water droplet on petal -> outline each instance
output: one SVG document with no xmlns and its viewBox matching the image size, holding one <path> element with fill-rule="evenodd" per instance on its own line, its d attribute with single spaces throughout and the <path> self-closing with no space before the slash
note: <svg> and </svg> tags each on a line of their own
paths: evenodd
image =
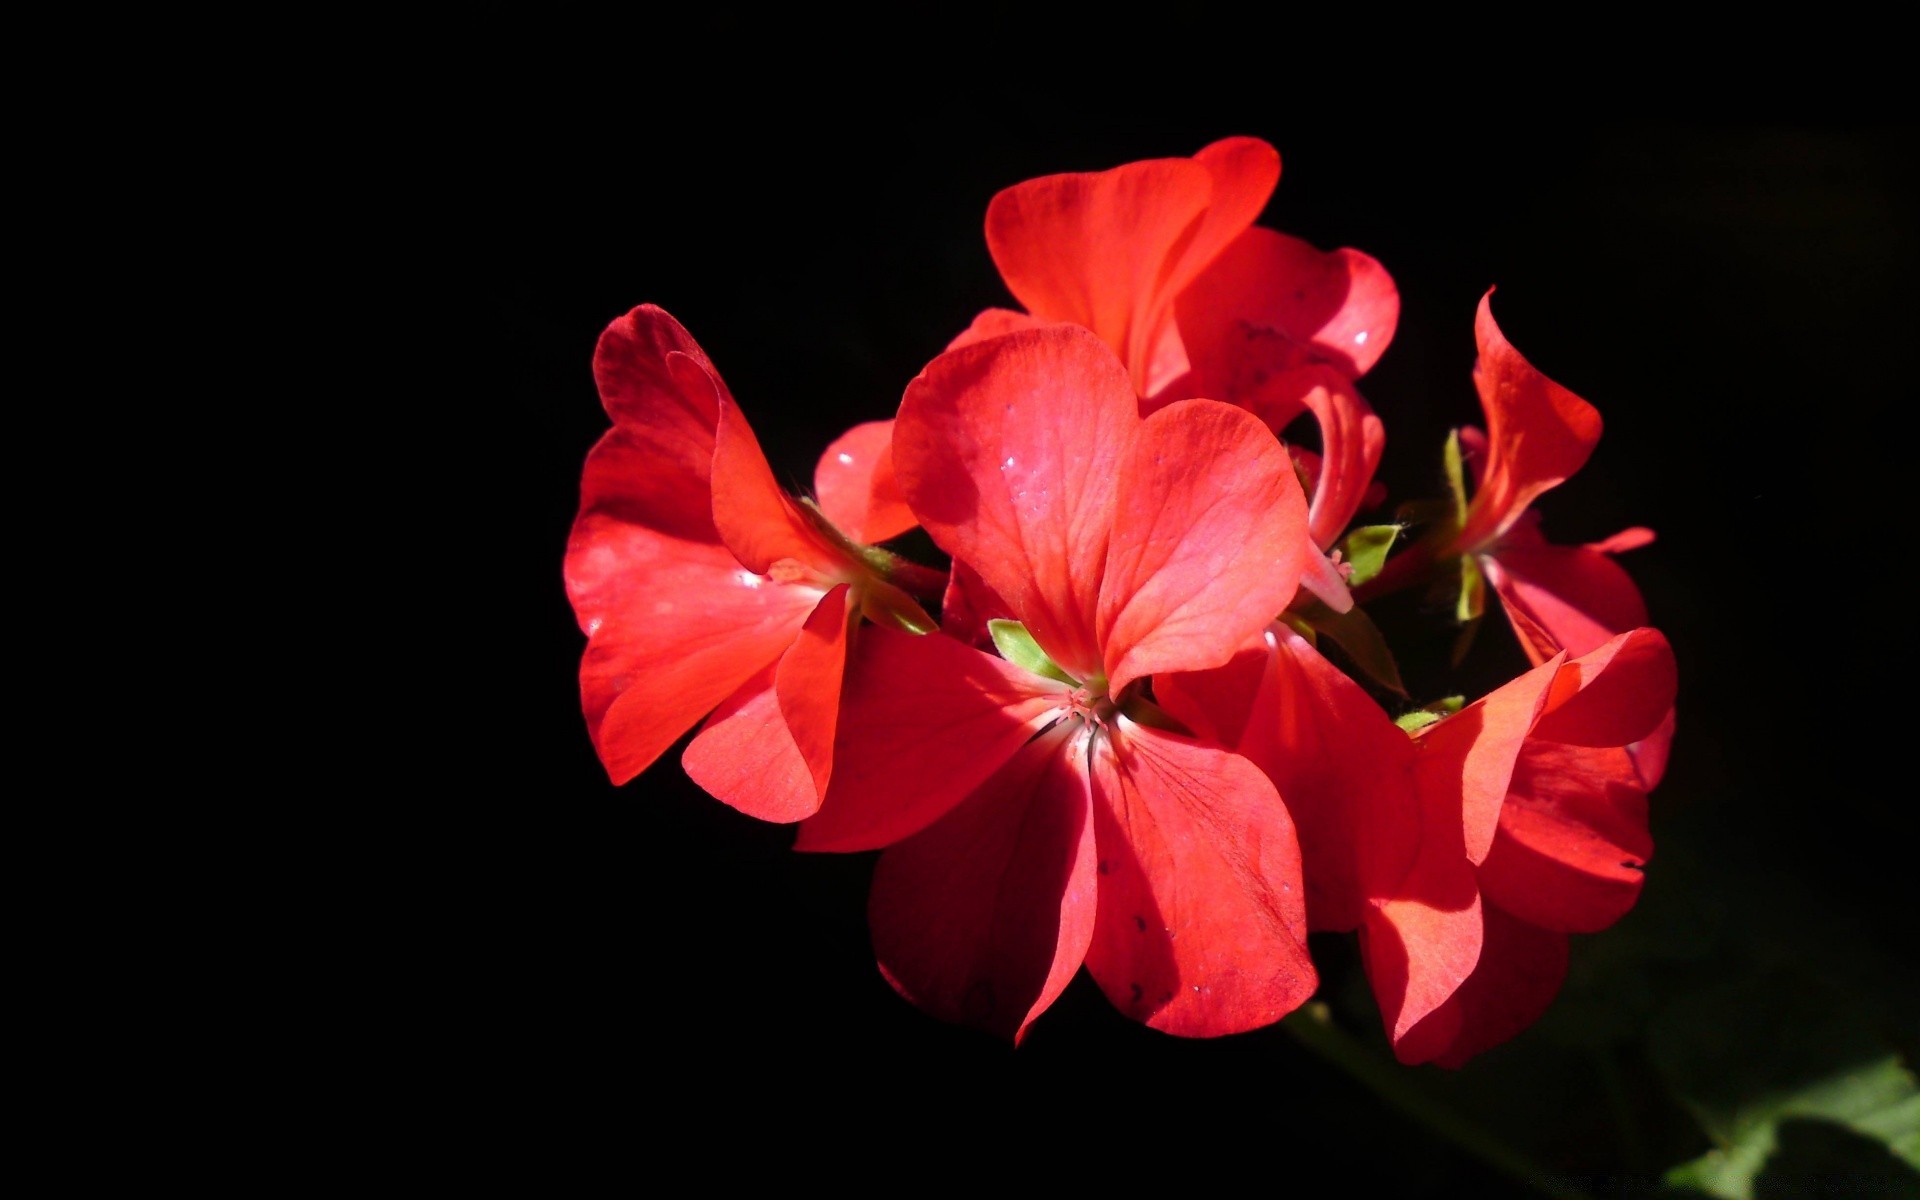
<svg viewBox="0 0 1920 1200">
<path fill-rule="evenodd" d="M 748 588 L 758 588 L 764 582 L 762 577 L 751 571 L 743 569 L 737 572 L 737 578 L 741 585 Z"/>
<path fill-rule="evenodd" d="M 1369 335 L 1368 331 L 1363 330 L 1357 333 L 1354 338 L 1355 345 L 1364 345 L 1368 339 Z"/>
<path fill-rule="evenodd" d="M 1005 470 L 1013 467 L 1017 464 L 1014 456 L 1008 456 L 1001 465 L 1001 469 Z"/>
<path fill-rule="evenodd" d="M 842 452 L 837 455 L 837 460 L 844 465 L 853 465 L 854 459 L 852 455 L 846 452 Z"/>
</svg>

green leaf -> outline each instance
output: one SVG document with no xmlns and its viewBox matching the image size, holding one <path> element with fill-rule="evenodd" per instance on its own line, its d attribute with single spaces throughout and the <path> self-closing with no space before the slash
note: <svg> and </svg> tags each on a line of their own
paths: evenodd
<svg viewBox="0 0 1920 1200">
<path fill-rule="evenodd" d="M 1410 733 L 1456 713 L 1464 706 L 1464 695 L 1456 695 L 1443 698 L 1422 707 L 1403 714 L 1395 718 L 1396 725 Z"/>
<path fill-rule="evenodd" d="M 1353 664 L 1376 683 L 1402 697 L 1407 694 L 1394 658 L 1381 632 L 1369 616 L 1357 605 L 1344 614 L 1335 613 L 1322 602 L 1316 600 L 1302 609 L 1291 612 L 1289 616 L 1305 622 L 1314 632 L 1330 639 L 1342 650 Z"/>
<path fill-rule="evenodd" d="M 1456 602 L 1456 619 L 1463 625 L 1477 620 L 1483 615 L 1485 590 L 1484 576 L 1474 557 L 1470 555 L 1463 555 L 1460 560 L 1460 574 L 1459 591 Z"/>
<path fill-rule="evenodd" d="M 1350 587 L 1358 587 L 1377 575 L 1384 565 L 1390 548 L 1403 530 L 1403 526 L 1396 524 L 1356 527 L 1343 538 L 1338 547 L 1344 561 L 1353 568 L 1347 582 Z"/>
<path fill-rule="evenodd" d="M 990 635 L 1003 658 L 1031 672 L 1075 686 L 1081 683 L 1069 675 L 1050 659 L 1020 622 L 994 618 L 988 622 Z"/>
<path fill-rule="evenodd" d="M 1656 1066 L 1716 1146 L 1705 1155 L 1668 1171 L 1667 1183 L 1733 1200 L 1794 1193 L 1811 1177 L 1842 1186 L 1840 1194 L 1920 1196 L 1920 1087 L 1897 1051 L 1876 1032 L 1873 1022 L 1843 996 L 1799 977 L 1778 975 L 1688 996 L 1661 1013 L 1650 1032 L 1649 1047 Z"/>
</svg>

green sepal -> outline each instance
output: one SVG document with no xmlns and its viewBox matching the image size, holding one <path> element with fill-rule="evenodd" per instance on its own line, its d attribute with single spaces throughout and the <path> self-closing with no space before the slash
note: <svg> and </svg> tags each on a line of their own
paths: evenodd
<svg viewBox="0 0 1920 1200">
<path fill-rule="evenodd" d="M 1483 574 L 1476 560 L 1470 555 L 1463 555 L 1460 560 L 1460 577 L 1459 590 L 1456 602 L 1456 619 L 1463 624 L 1479 620 L 1484 610 L 1485 583 Z"/>
<path fill-rule="evenodd" d="M 1452 498 L 1454 518 L 1457 526 L 1464 526 L 1468 509 L 1468 501 L 1466 493 L 1463 455 L 1460 447 L 1458 429 L 1451 430 L 1443 450 L 1443 461 L 1446 478 Z"/>
<path fill-rule="evenodd" d="M 856 590 L 860 593 L 860 612 L 868 621 L 919 635 L 931 634 L 938 626 L 919 604 L 903 591 L 886 584 L 869 584 Z"/>
<path fill-rule="evenodd" d="M 1079 686 L 1080 681 L 1073 678 L 1050 659 L 1020 622 L 1002 619 L 993 619 L 988 622 L 989 632 L 1002 657 L 1028 671 L 1074 686 Z"/>
<path fill-rule="evenodd" d="M 1378 574 L 1385 563 L 1389 550 L 1405 527 L 1398 524 L 1363 526 L 1352 530 L 1340 541 L 1338 548 L 1344 562 L 1353 568 L 1346 584 L 1351 588 L 1360 586 Z"/>
<path fill-rule="evenodd" d="M 1464 706 L 1464 695 L 1446 697 L 1394 718 L 1395 724 L 1409 733 L 1439 721 L 1458 712 Z"/>
<path fill-rule="evenodd" d="M 1290 610 L 1287 616 L 1291 624 L 1303 623 L 1314 633 L 1324 635 L 1338 645 L 1350 661 L 1378 685 L 1402 697 L 1407 695 L 1394 658 L 1381 632 L 1364 610 L 1357 605 L 1344 614 L 1336 613 L 1316 598 L 1301 608 Z"/>
</svg>

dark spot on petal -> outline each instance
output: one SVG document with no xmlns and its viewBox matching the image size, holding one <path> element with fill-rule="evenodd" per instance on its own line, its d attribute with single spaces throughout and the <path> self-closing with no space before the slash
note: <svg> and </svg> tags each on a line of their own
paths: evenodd
<svg viewBox="0 0 1920 1200">
<path fill-rule="evenodd" d="M 1624 868 L 1639 871 L 1644 871 L 1644 864 L 1633 860 L 1624 860 L 1620 865 Z"/>
<path fill-rule="evenodd" d="M 1135 982 L 1131 984 L 1131 999 L 1134 1004 L 1139 1004 L 1143 997 L 1143 988 L 1140 983 Z"/>
<path fill-rule="evenodd" d="M 1098 872 L 1102 875 L 1107 875 L 1111 874 L 1111 863 L 1107 860 L 1101 860 L 1098 864 Z"/>
<path fill-rule="evenodd" d="M 1148 924 L 1144 916 L 1136 915 L 1134 919 L 1138 930 L 1144 932 L 1148 929 Z"/>
<path fill-rule="evenodd" d="M 1159 1003 L 1163 1005 L 1170 1003 L 1174 998 L 1174 992 L 1168 990 L 1160 998 Z"/>
</svg>

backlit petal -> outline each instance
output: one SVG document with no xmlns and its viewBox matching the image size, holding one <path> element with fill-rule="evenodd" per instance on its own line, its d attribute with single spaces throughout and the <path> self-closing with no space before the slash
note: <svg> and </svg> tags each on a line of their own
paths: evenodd
<svg viewBox="0 0 1920 1200">
<path fill-rule="evenodd" d="M 818 792 L 810 770 L 782 716 L 774 686 L 776 660 L 716 708 L 682 754 L 681 763 L 690 778 L 711 795 L 748 816 L 783 824 L 800 820 L 818 810 Z"/>
<path fill-rule="evenodd" d="M 1488 459 L 1457 545 L 1474 550 L 1505 533 L 1539 495 L 1570 477 L 1586 462 L 1603 431 L 1600 415 L 1589 403 L 1537 370 L 1506 340 L 1490 312 L 1491 289 L 1481 298 L 1476 317 L 1477 360 L 1473 375 L 1487 418 Z"/>
<path fill-rule="evenodd" d="M 1117 358 L 1092 334 L 1073 325 L 1053 325 L 949 351 L 936 358 L 908 386 L 894 430 L 894 467 L 903 493 L 926 530 L 953 558 L 967 561 L 995 593 L 1004 599 L 1055 661 L 1080 679 L 1098 673 L 1101 663 L 1094 632 L 1094 616 L 1112 521 L 1118 472 L 1139 422 L 1135 397 Z"/>
<path fill-rule="evenodd" d="M 1099 858 L 1099 913 L 1086 963 L 1109 1000 L 1121 1011 L 1161 1031 L 1184 1036 L 1217 1036 L 1269 1025 L 1307 1000 L 1318 982 L 1306 950 L 1298 842 L 1284 806 L 1266 777 L 1243 758 L 1199 742 L 1134 724 L 1120 716 L 1093 750 L 1094 806 Z"/>
<path fill-rule="evenodd" d="M 844 554 L 828 542 L 790 496 L 777 483 L 762 450 L 739 408 L 721 395 L 713 461 L 713 520 L 725 543 L 744 566 L 763 574 L 779 560 L 790 559 L 830 574 L 841 561 Z"/>
<path fill-rule="evenodd" d="M 1626 571 L 1607 554 L 1584 546 L 1560 546 L 1547 543 L 1532 529 L 1516 528 L 1497 549 L 1480 560 L 1489 582 L 1494 586 L 1523 646 L 1536 665 L 1561 648 L 1576 656 L 1587 653 L 1616 635 L 1648 623 L 1648 612 L 1638 589 Z"/>
<path fill-rule="evenodd" d="M 1676 667 L 1671 648 L 1663 633 L 1649 627 L 1627 631 L 1560 667 L 1532 733 L 1533 740 L 1597 747 L 1619 747 L 1650 735 L 1672 709 L 1677 685 Z"/>
<path fill-rule="evenodd" d="M 1538 929 L 1490 906 L 1486 909 L 1485 940 L 1479 965 L 1463 987 L 1427 1020 L 1394 1046 L 1402 1063 L 1434 1062 L 1442 1067 L 1459 1068 L 1472 1057 L 1507 1041 L 1539 1019 L 1557 994 L 1568 970 L 1568 940 L 1566 935 Z"/>
<path fill-rule="evenodd" d="M 829 520 L 854 541 L 869 545 L 887 541 L 918 524 L 902 497 L 894 476 L 890 449 L 893 421 L 885 420 L 858 424 L 830 445 L 817 463 L 813 484 L 820 507 Z"/>
<path fill-rule="evenodd" d="M 1141 426 L 1119 476 L 1119 493 L 1100 596 L 1099 627 L 1109 685 L 1116 694 L 1135 678 L 1163 671 L 1203 669 L 1224 664 L 1247 638 L 1264 628 L 1288 603 L 1314 549 L 1306 533 L 1306 503 L 1288 457 L 1270 431 L 1246 411 L 1210 400 L 1182 401 L 1153 414 Z"/>
<path fill-rule="evenodd" d="M 1419 749 L 1416 772 L 1423 796 L 1448 798 L 1443 802 L 1459 814 L 1467 856 L 1476 864 L 1485 858 L 1492 841 L 1516 759 L 1543 706 L 1560 664 L 1557 658 L 1530 671 L 1451 716 L 1416 731 L 1414 740 Z"/>
</svg>

